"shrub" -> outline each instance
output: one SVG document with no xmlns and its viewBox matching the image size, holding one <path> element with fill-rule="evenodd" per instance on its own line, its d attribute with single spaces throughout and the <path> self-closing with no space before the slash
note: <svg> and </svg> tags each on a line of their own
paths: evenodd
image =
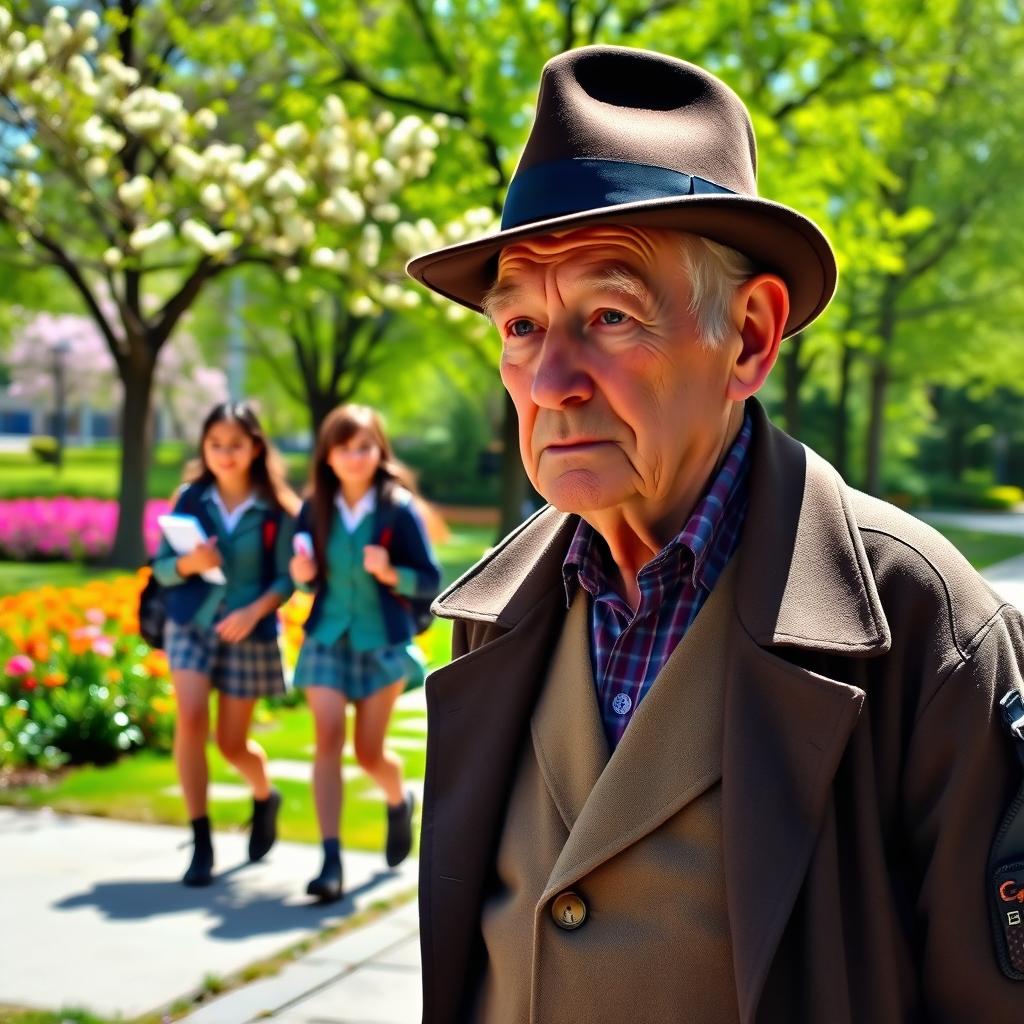
<svg viewBox="0 0 1024 1024">
<path fill-rule="evenodd" d="M 57 464 L 59 449 L 57 438 L 49 436 L 37 436 L 30 440 L 29 449 L 33 456 L 40 462 L 47 464 Z"/>
</svg>

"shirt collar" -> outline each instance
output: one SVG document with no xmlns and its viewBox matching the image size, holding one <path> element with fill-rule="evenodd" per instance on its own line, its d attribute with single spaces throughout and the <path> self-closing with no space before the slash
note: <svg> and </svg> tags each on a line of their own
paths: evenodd
<svg viewBox="0 0 1024 1024">
<path fill-rule="evenodd" d="M 335 497 L 335 505 L 347 529 L 352 532 L 364 518 L 375 513 L 377 503 L 376 488 L 371 488 L 353 507 L 349 507 L 339 489 Z"/>
<path fill-rule="evenodd" d="M 233 510 L 229 513 L 215 484 L 211 483 L 202 496 L 203 500 L 213 503 L 222 517 L 226 522 L 232 520 L 236 522 L 240 520 L 245 511 L 252 507 L 260 509 L 268 509 L 268 504 L 264 498 L 254 492 L 250 494 Z"/>
<path fill-rule="evenodd" d="M 752 421 L 748 411 L 744 418 L 740 431 L 710 485 L 691 513 L 681 531 L 642 568 L 642 573 L 665 565 L 669 560 L 678 565 L 677 556 L 689 555 L 693 584 L 704 584 L 706 572 L 713 562 L 718 571 L 715 540 L 721 524 L 734 509 L 736 502 L 743 500 L 749 467 L 748 457 L 753 431 Z M 563 575 L 567 604 L 571 604 L 578 585 L 596 597 L 607 590 L 607 579 L 603 563 L 605 547 L 598 534 L 585 520 L 580 519 L 563 564 Z"/>
</svg>

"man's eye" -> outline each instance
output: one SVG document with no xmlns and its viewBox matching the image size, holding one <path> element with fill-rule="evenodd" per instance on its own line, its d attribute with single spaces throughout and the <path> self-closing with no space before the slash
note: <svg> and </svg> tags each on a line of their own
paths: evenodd
<svg viewBox="0 0 1024 1024">
<path fill-rule="evenodd" d="M 628 319 L 628 315 L 619 310 L 609 309 L 601 312 L 599 316 L 600 323 L 607 325 L 615 325 L 623 323 Z"/>
<path fill-rule="evenodd" d="M 527 319 L 518 319 L 511 322 L 508 328 L 508 332 L 511 336 L 520 337 L 524 337 L 531 333 L 534 327 L 533 322 Z"/>
</svg>

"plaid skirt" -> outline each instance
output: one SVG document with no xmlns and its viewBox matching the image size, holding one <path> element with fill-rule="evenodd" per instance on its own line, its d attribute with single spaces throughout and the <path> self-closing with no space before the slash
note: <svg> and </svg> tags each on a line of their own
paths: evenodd
<svg viewBox="0 0 1024 1024">
<path fill-rule="evenodd" d="M 203 629 L 188 625 L 180 625 L 168 620 L 165 627 L 165 649 L 171 670 L 191 670 L 209 677 L 213 688 L 229 696 L 246 699 L 279 695 L 286 692 L 280 647 L 277 639 L 260 640 L 250 636 L 236 645 L 222 641 L 213 628 Z"/>
<path fill-rule="evenodd" d="M 332 644 L 326 644 L 307 634 L 301 648 L 292 682 L 295 687 L 322 686 L 339 691 L 350 701 L 359 701 L 400 680 L 407 680 L 417 673 L 422 675 L 406 643 L 400 643 L 369 651 L 355 651 L 345 634 Z"/>
</svg>

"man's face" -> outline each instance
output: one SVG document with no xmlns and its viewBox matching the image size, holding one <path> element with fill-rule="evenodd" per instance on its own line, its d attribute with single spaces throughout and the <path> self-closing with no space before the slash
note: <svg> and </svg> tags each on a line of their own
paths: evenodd
<svg viewBox="0 0 1024 1024">
<path fill-rule="evenodd" d="M 692 486 L 696 475 L 709 472 L 718 456 L 731 405 L 725 393 L 739 342 L 738 334 L 714 346 L 703 343 L 689 307 L 690 290 L 677 233 L 616 226 L 601 226 L 514 244 L 501 252 L 497 282 L 487 304 L 502 339 L 501 376 L 518 412 L 521 454 L 529 479 L 542 496 L 562 511 L 582 513 L 625 506 L 671 509 L 676 498 Z"/>
</svg>

